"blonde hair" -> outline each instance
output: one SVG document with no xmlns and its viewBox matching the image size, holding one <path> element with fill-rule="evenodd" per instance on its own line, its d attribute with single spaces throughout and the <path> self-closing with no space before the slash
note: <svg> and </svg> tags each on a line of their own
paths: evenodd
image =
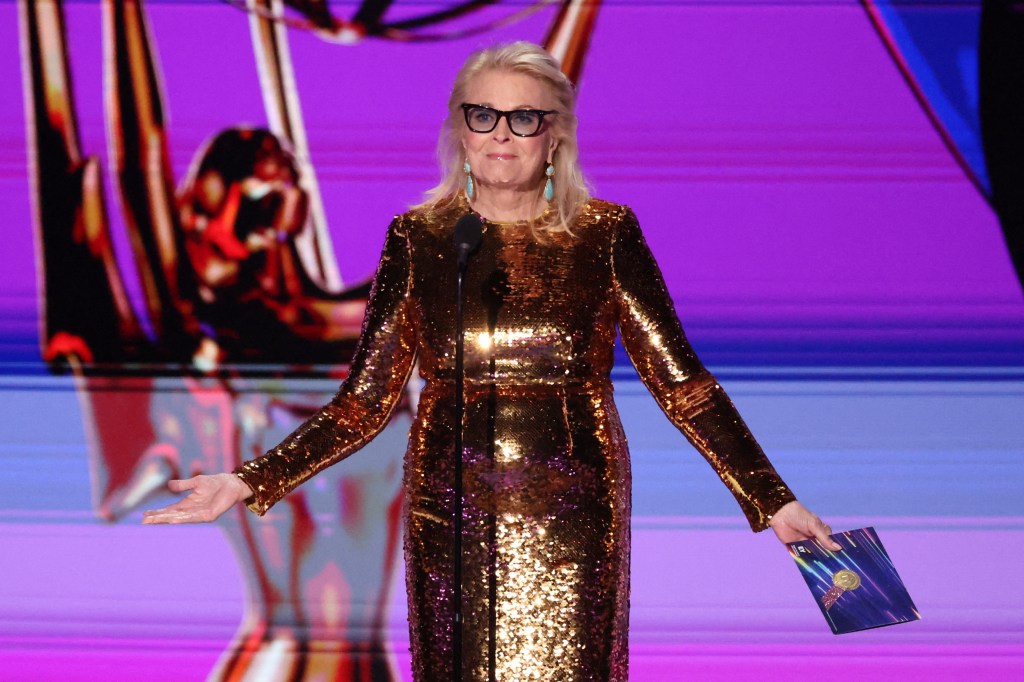
<svg viewBox="0 0 1024 682">
<path fill-rule="evenodd" d="M 470 55 L 457 74 L 448 104 L 448 115 L 439 134 L 437 154 L 442 174 L 441 182 L 425 193 L 425 200 L 414 208 L 432 211 L 454 203 L 465 184 L 464 163 L 461 137 L 465 124 L 462 106 L 471 80 L 486 71 L 503 71 L 530 76 L 546 86 L 555 97 L 557 114 L 545 120 L 557 145 L 552 157 L 554 194 L 547 211 L 535 221 L 534 228 L 556 232 L 568 231 L 590 196 L 588 185 L 579 164 L 574 86 L 561 70 L 558 61 L 538 45 L 523 40 L 482 49 Z"/>
</svg>

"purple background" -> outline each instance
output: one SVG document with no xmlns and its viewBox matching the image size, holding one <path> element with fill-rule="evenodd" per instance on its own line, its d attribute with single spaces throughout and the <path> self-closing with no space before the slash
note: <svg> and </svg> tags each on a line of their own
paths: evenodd
<svg viewBox="0 0 1024 682">
<path fill-rule="evenodd" d="M 1017 576 L 1024 534 L 1021 409 L 1024 403 L 1024 306 L 993 213 L 960 171 L 909 93 L 858 3 L 605 3 L 579 88 L 583 161 L 601 197 L 635 207 L 696 347 L 727 385 L 748 422 L 800 497 L 838 528 L 875 525 L 922 612 L 922 622 L 838 639 L 830 635 L 789 558 L 770 536 L 749 537 L 730 499 L 624 368 L 618 394 L 636 466 L 632 639 L 634 679 L 762 679 L 827 674 L 830 679 L 1021 679 L 1024 589 Z M 237 626 L 243 597 L 234 557 L 216 528 L 152 529 L 95 523 L 90 510 L 88 460 L 73 385 L 61 378 L 15 376 L 23 363 L 38 364 L 35 275 L 15 3 L 0 1 L 0 203 L 4 208 L 4 248 L 0 250 L 0 362 L 12 372 L 0 377 L 2 475 L 0 479 L 0 677 L 7 679 L 202 679 Z M 310 142 L 343 277 L 349 284 L 371 274 L 386 223 L 436 180 L 433 147 L 452 75 L 468 50 L 501 38 L 542 39 L 552 13 L 548 9 L 519 24 L 479 38 L 432 44 L 365 43 L 346 48 L 293 32 L 291 39 Z M 148 7 L 164 71 L 174 169 L 180 179 L 203 139 L 228 125 L 265 123 L 244 15 L 221 4 L 162 2 Z M 99 6 L 86 1 L 66 6 L 83 150 L 105 158 Z M 397 593 L 389 628 L 400 661 L 405 644 L 402 595 Z M 127 252 L 109 179 L 107 193 L 121 255 Z"/>
<path fill-rule="evenodd" d="M 963 175 L 907 89 L 857 2 L 787 5 L 757 2 L 741 4 L 608 3 L 601 11 L 580 86 L 581 155 L 599 196 L 633 206 L 658 257 L 688 329 L 710 360 L 727 364 L 1024 364 L 1024 305 L 991 209 Z M 450 42 L 408 45 L 372 40 L 350 47 L 327 44 L 310 34 L 293 32 L 291 41 L 309 138 L 343 277 L 351 283 L 372 273 L 384 225 L 437 179 L 433 148 L 452 76 L 468 50 L 499 39 L 542 38 L 552 13 L 546 10 L 495 34 Z M 148 7 L 165 77 L 172 159 L 179 180 L 205 138 L 230 124 L 265 124 L 245 16 L 225 5 L 162 3 Z M 6 208 L 7 247 L 0 252 L 0 304 L 9 359 L 35 358 L 33 268 L 14 4 L 2 3 L 0 34 L 1 201 Z M 99 7 L 75 2 L 66 7 L 75 89 L 84 152 L 105 156 Z M 110 203 L 119 239 L 118 210 Z"/>
</svg>

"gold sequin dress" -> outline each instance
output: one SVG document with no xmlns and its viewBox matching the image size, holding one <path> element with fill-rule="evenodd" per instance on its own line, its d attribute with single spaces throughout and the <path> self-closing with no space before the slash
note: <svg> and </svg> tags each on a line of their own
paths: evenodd
<svg viewBox="0 0 1024 682">
<path fill-rule="evenodd" d="M 614 403 L 610 376 L 616 328 L 636 369 L 667 415 L 714 468 L 735 495 L 754 530 L 764 529 L 772 513 L 794 498 L 766 458 L 714 377 L 702 366 L 685 339 L 661 275 L 629 208 L 591 199 L 569 234 L 537 240 L 525 224 L 489 224 L 465 274 L 465 361 L 463 593 L 463 681 L 627 680 L 631 477 L 627 444 Z M 260 514 L 311 475 L 353 453 L 384 426 L 417 359 L 424 384 L 404 463 L 405 554 L 414 679 L 424 682 L 452 680 L 451 642 L 455 276 L 454 223 L 470 209 L 462 197 L 449 208 L 429 215 L 414 211 L 397 217 L 390 225 L 350 375 L 333 400 L 276 448 L 236 471 L 255 492 L 249 507 Z"/>
</svg>

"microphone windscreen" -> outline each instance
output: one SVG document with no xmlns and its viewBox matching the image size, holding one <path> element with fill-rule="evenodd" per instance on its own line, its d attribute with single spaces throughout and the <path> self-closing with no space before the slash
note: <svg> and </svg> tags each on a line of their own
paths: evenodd
<svg viewBox="0 0 1024 682">
<path fill-rule="evenodd" d="M 455 225 L 454 240 L 457 247 L 467 252 L 471 252 L 477 248 L 482 238 L 483 228 L 483 224 L 481 219 L 477 214 L 469 213 L 460 218 Z"/>
</svg>

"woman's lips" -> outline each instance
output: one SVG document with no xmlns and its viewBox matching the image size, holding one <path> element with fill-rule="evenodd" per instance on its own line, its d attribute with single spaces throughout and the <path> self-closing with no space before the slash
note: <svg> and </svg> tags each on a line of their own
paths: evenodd
<svg viewBox="0 0 1024 682">
<path fill-rule="evenodd" d="M 499 154 L 488 154 L 487 158 L 494 160 L 511 160 L 517 158 L 516 155 L 508 154 Z"/>
</svg>

